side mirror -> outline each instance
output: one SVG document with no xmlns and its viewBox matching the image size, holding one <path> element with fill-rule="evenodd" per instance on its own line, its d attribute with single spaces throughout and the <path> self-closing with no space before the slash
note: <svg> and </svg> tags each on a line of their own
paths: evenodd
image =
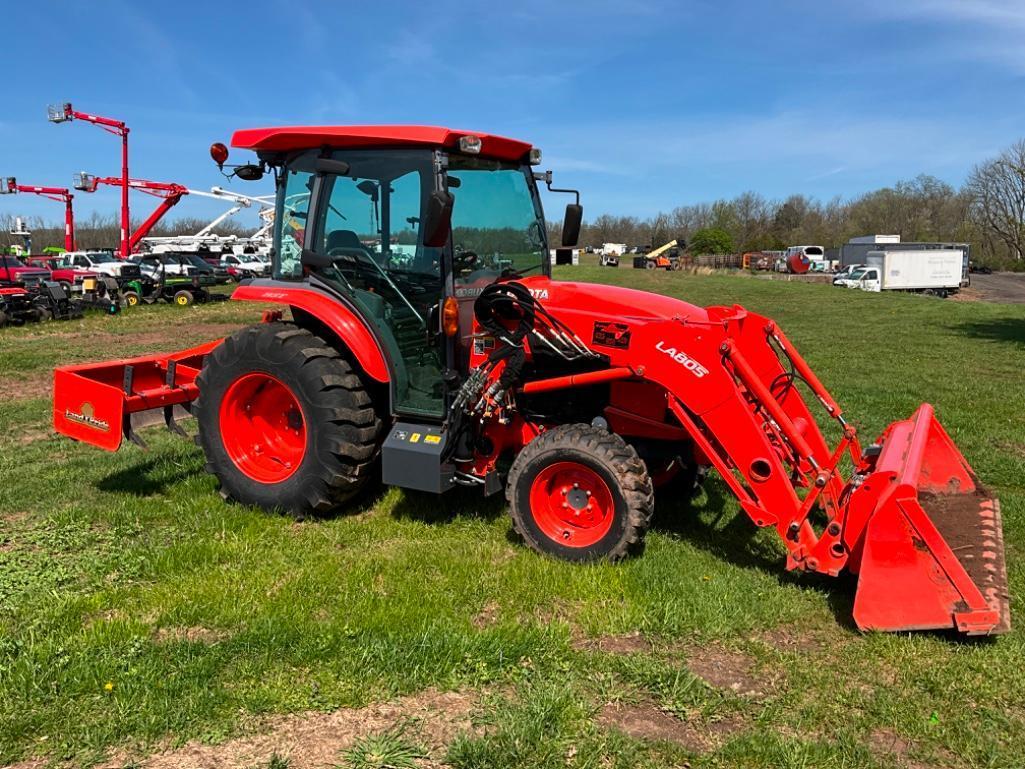
<svg viewBox="0 0 1025 769">
<path fill-rule="evenodd" d="M 427 209 L 423 223 L 423 244 L 428 247 L 442 247 L 446 245 L 451 231 L 451 219 L 455 197 L 450 193 L 443 191 L 434 191 L 427 202 Z"/>
<path fill-rule="evenodd" d="M 565 248 L 574 246 L 578 243 L 582 222 L 583 207 L 579 204 L 567 204 L 564 219 L 562 230 L 562 244 Z"/>
</svg>

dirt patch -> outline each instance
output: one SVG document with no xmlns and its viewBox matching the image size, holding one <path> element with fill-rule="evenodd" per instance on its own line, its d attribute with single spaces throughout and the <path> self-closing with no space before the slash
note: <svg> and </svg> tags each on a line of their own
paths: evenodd
<svg viewBox="0 0 1025 769">
<path fill-rule="evenodd" d="M 50 764 L 47 759 L 37 758 L 33 758 L 13 764 L 5 765 L 4 769 L 42 769 Z"/>
<path fill-rule="evenodd" d="M 775 684 L 773 680 L 755 675 L 755 661 L 748 655 L 714 645 L 699 647 L 693 647 L 687 650 L 687 666 L 690 671 L 711 686 L 720 689 L 727 690 L 744 697 L 756 697 L 764 695 Z"/>
<path fill-rule="evenodd" d="M 733 717 L 717 721 L 683 721 L 660 710 L 651 703 L 632 705 L 619 703 L 606 705 L 597 718 L 599 725 L 616 729 L 636 739 L 673 742 L 694 753 L 706 752 L 720 746 L 729 736 L 743 729 L 743 723 L 739 718 Z"/>
<path fill-rule="evenodd" d="M 555 623 L 572 623 L 575 616 L 575 612 L 571 604 L 561 599 L 557 598 L 548 604 L 536 608 L 533 613 L 533 616 L 524 619 L 528 622 L 532 619 L 543 625 L 549 625 Z"/>
<path fill-rule="evenodd" d="M 1025 444 L 1004 440 L 996 441 L 997 448 L 1006 453 L 1025 459 Z"/>
<path fill-rule="evenodd" d="M 8 401 L 17 400 L 24 400 L 49 396 L 53 380 L 52 371 L 47 370 L 42 372 L 16 372 L 9 376 L 0 377 L 0 400 Z"/>
<path fill-rule="evenodd" d="M 154 634 L 154 640 L 158 643 L 180 642 L 199 643 L 213 645 L 227 638 L 228 634 L 224 632 L 200 626 L 182 627 L 174 627 L 158 628 Z"/>
<path fill-rule="evenodd" d="M 893 730 L 886 728 L 880 728 L 872 731 L 868 736 L 867 745 L 874 754 L 895 757 L 899 759 L 905 759 L 912 748 L 914 744 L 899 735 Z"/>
<path fill-rule="evenodd" d="M 821 640 L 807 630 L 799 631 L 793 628 L 785 626 L 781 626 L 760 634 L 756 638 L 769 646 L 782 652 L 811 653 L 819 651 L 824 645 Z"/>
<path fill-rule="evenodd" d="M 651 653 L 653 649 L 652 643 L 645 637 L 638 632 L 628 634 L 607 636 L 595 638 L 587 638 L 573 641 L 573 648 L 584 651 L 597 651 L 606 653 L 617 654 Z"/>
<path fill-rule="evenodd" d="M 960 291 L 954 298 L 961 298 L 968 301 L 984 301 L 1008 304 L 1018 304 L 1025 303 L 1025 273 L 998 272 L 990 275 L 975 273 L 971 275 L 971 286 Z"/>
<path fill-rule="evenodd" d="M 19 445 L 27 445 L 36 441 L 48 439 L 55 436 L 55 432 L 50 429 L 34 428 L 36 429 L 28 429 L 14 432 L 12 436 L 15 443 Z"/>
<path fill-rule="evenodd" d="M 258 733 L 214 745 L 191 742 L 180 748 L 142 758 L 119 754 L 100 766 L 106 769 L 119 769 L 130 762 L 145 769 L 222 769 L 226 767 L 266 766 L 274 754 L 287 759 L 289 769 L 323 769 L 339 765 L 341 752 L 349 748 L 359 739 L 401 724 L 409 723 L 409 736 L 428 751 L 429 758 L 436 759 L 459 732 L 471 729 L 470 714 L 477 702 L 477 697 L 459 693 L 441 693 L 431 690 L 416 695 L 359 709 L 348 709 L 327 713 L 314 712 L 264 719 L 256 725 Z"/>
<path fill-rule="evenodd" d="M 495 625 L 498 621 L 500 610 L 499 605 L 494 601 L 489 600 L 473 618 L 472 623 L 475 628 L 484 629 Z"/>
</svg>

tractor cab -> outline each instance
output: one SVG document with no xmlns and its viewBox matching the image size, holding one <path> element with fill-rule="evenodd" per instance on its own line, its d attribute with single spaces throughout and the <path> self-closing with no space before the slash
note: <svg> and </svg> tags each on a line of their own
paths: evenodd
<svg viewBox="0 0 1025 769">
<path fill-rule="evenodd" d="M 232 144 L 257 151 L 262 164 L 276 172 L 277 190 L 272 276 L 283 285 L 312 284 L 346 303 L 369 324 L 388 361 L 394 413 L 429 420 L 443 420 L 446 407 L 445 370 L 465 370 L 470 353 L 473 304 L 485 287 L 500 279 L 550 274 L 546 226 L 532 165 L 540 160 L 540 153 L 522 142 L 479 134 L 463 134 L 431 127 L 378 127 L 356 141 L 334 129 L 285 129 L 238 132 Z M 460 333 L 453 340 L 445 335 L 441 320 L 446 302 L 458 316 Z M 296 152 L 295 144 L 316 145 Z M 276 150 L 287 142 L 290 153 Z"/>
</svg>

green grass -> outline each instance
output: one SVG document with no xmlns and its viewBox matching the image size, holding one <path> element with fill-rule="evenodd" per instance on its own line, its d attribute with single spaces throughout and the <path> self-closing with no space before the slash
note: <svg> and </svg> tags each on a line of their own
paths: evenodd
<svg viewBox="0 0 1025 769">
<path fill-rule="evenodd" d="M 851 628 L 852 582 L 787 575 L 774 534 L 752 528 L 722 484 L 714 479 L 690 508 L 675 500 L 658 500 L 659 523 L 643 556 L 619 565 L 574 566 L 537 556 L 513 542 L 502 502 L 460 490 L 438 498 L 386 489 L 345 516 L 305 523 L 221 502 L 196 446 L 158 431 L 147 432 L 151 452 L 129 447 L 115 456 L 47 435 L 49 370 L 57 363 L 127 355 L 194 344 L 259 316 L 253 306 L 233 303 L 192 308 L 150 307 L 122 315 L 0 331 L 0 715 L 0 764 L 34 756 L 85 765 L 120 747 L 141 756 L 161 745 L 195 739 L 217 742 L 252 726 L 253 716 L 364 705 L 429 688 L 483 693 L 476 727 L 449 745 L 446 760 L 455 767 L 538 766 L 744 766 L 882 767 L 894 762 L 871 738 L 881 731 L 897 737 L 920 766 L 1019 766 L 1025 737 L 1025 645 L 1019 629 L 995 641 L 964 642 L 940 634 L 862 635 Z M 582 267 L 562 270 L 561 277 L 612 281 L 675 295 L 698 304 L 740 304 L 777 319 L 867 437 L 929 400 L 970 463 L 1002 499 L 1014 619 L 1021 618 L 1025 535 L 1025 314 L 1021 307 L 872 295 L 815 285 Z M 652 707 L 700 730 L 730 723 L 705 750 L 631 737 L 602 724 L 601 709 L 609 701 Z M 753 697 L 706 685 L 685 664 L 711 647 L 747 660 L 760 691 Z M 636 632 L 654 641 L 654 648 L 622 655 L 582 647 L 578 640 Z"/>
</svg>

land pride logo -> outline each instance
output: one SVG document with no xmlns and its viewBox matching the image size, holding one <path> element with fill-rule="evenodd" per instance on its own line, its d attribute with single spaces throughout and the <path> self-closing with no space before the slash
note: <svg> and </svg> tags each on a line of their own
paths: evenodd
<svg viewBox="0 0 1025 769">
<path fill-rule="evenodd" d="M 109 423 L 103 420 L 94 417 L 94 409 L 91 403 L 85 402 L 80 408 L 80 413 L 73 412 L 69 409 L 65 409 L 65 416 L 68 420 L 89 426 L 104 431 L 109 431 Z"/>
</svg>

